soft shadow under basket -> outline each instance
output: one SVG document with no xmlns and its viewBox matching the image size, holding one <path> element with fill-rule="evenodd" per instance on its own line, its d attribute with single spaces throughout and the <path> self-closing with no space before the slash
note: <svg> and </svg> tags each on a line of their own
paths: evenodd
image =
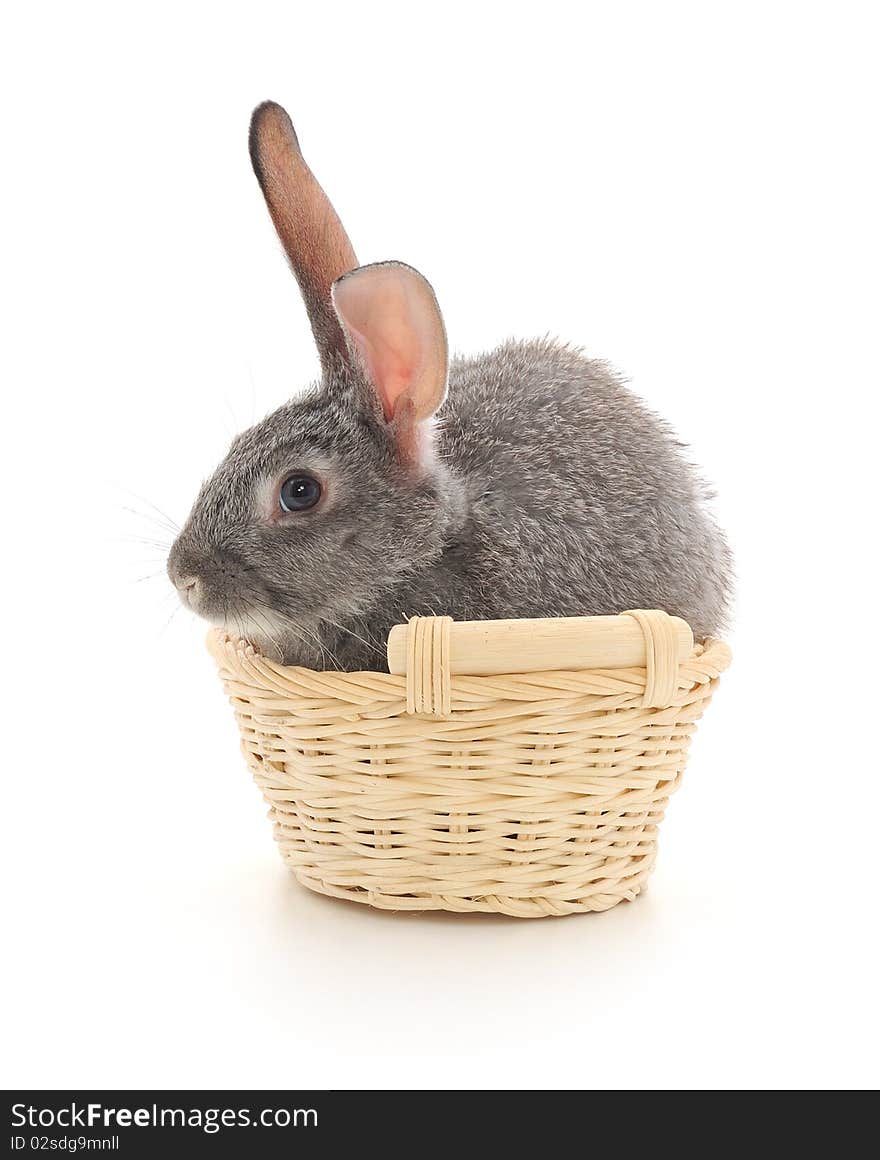
<svg viewBox="0 0 880 1160">
<path fill-rule="evenodd" d="M 315 891 L 392 910 L 489 911 L 527 918 L 603 910 L 637 896 L 655 865 L 657 833 L 669 796 L 679 785 L 692 733 L 731 657 L 726 645 L 714 639 L 695 645 L 688 624 L 663 612 L 637 610 L 609 617 L 463 622 L 444 617 L 416 618 L 391 630 L 388 642 L 389 672 L 320 672 L 273 663 L 247 643 L 215 629 L 208 640 L 238 721 L 245 758 L 268 804 L 282 855 L 301 883 Z"/>
</svg>

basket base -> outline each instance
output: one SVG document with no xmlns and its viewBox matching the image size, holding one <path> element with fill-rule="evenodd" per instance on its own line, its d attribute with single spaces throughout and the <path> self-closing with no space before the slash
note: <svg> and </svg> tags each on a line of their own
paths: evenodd
<svg viewBox="0 0 880 1160">
<path fill-rule="evenodd" d="M 288 866 L 300 884 L 317 893 L 366 905 L 382 910 L 415 912 L 444 911 L 458 913 L 491 913 L 520 918 L 559 917 L 577 913 L 604 912 L 624 901 L 634 901 L 643 890 L 654 866 L 655 858 L 647 857 L 637 873 L 628 875 L 625 884 L 602 879 L 581 887 L 577 895 L 552 897 L 537 895 L 516 897 L 509 894 L 486 894 L 472 896 L 428 893 L 394 894 L 351 885 L 336 884 L 317 877 L 300 867 Z"/>
</svg>

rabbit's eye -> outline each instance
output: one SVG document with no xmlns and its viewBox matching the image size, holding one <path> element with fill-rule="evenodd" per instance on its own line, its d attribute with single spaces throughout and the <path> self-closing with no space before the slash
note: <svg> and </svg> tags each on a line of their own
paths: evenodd
<svg viewBox="0 0 880 1160">
<path fill-rule="evenodd" d="M 321 486 L 317 479 L 307 474 L 299 473 L 290 476 L 281 485 L 279 496 L 280 507 L 287 512 L 299 512 L 313 507 L 321 497 Z"/>
</svg>

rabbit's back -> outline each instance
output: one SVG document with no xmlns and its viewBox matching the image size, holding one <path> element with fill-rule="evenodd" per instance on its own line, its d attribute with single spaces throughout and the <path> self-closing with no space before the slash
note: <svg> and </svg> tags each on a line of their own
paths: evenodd
<svg viewBox="0 0 880 1160">
<path fill-rule="evenodd" d="M 461 600 L 467 607 L 446 609 L 460 617 L 583 615 L 614 613 L 630 607 L 661 607 L 686 619 L 699 637 L 717 630 L 724 622 L 730 582 L 730 556 L 724 538 L 706 506 L 707 490 L 670 430 L 623 385 L 607 365 L 550 341 L 508 342 L 490 354 L 452 360 L 448 398 L 441 414 L 438 441 L 440 455 L 465 484 L 468 518 L 443 565 L 450 571 L 449 600 Z"/>
</svg>

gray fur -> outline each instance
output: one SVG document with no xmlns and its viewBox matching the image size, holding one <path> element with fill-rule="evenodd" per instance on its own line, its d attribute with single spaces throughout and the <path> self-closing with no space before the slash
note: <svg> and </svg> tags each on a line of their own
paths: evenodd
<svg viewBox="0 0 880 1160">
<path fill-rule="evenodd" d="M 688 620 L 698 638 L 717 631 L 725 622 L 731 584 L 731 557 L 723 536 L 706 506 L 707 490 L 667 427 L 633 395 L 606 365 L 551 341 L 509 342 L 489 354 L 451 361 L 448 397 L 438 416 L 436 460 L 420 473 L 401 463 L 365 376 L 352 359 L 328 359 L 323 379 L 305 398 L 288 403 L 237 438 L 215 473 L 204 485 L 167 562 L 169 574 L 177 585 L 188 575 L 200 579 L 196 611 L 249 637 L 268 656 L 315 668 L 386 669 L 384 642 L 390 627 L 416 614 L 444 613 L 462 619 L 611 614 L 630 608 L 659 607 Z M 285 473 L 317 464 L 330 483 L 327 505 L 274 526 L 258 511 L 261 492 Z"/>
</svg>

